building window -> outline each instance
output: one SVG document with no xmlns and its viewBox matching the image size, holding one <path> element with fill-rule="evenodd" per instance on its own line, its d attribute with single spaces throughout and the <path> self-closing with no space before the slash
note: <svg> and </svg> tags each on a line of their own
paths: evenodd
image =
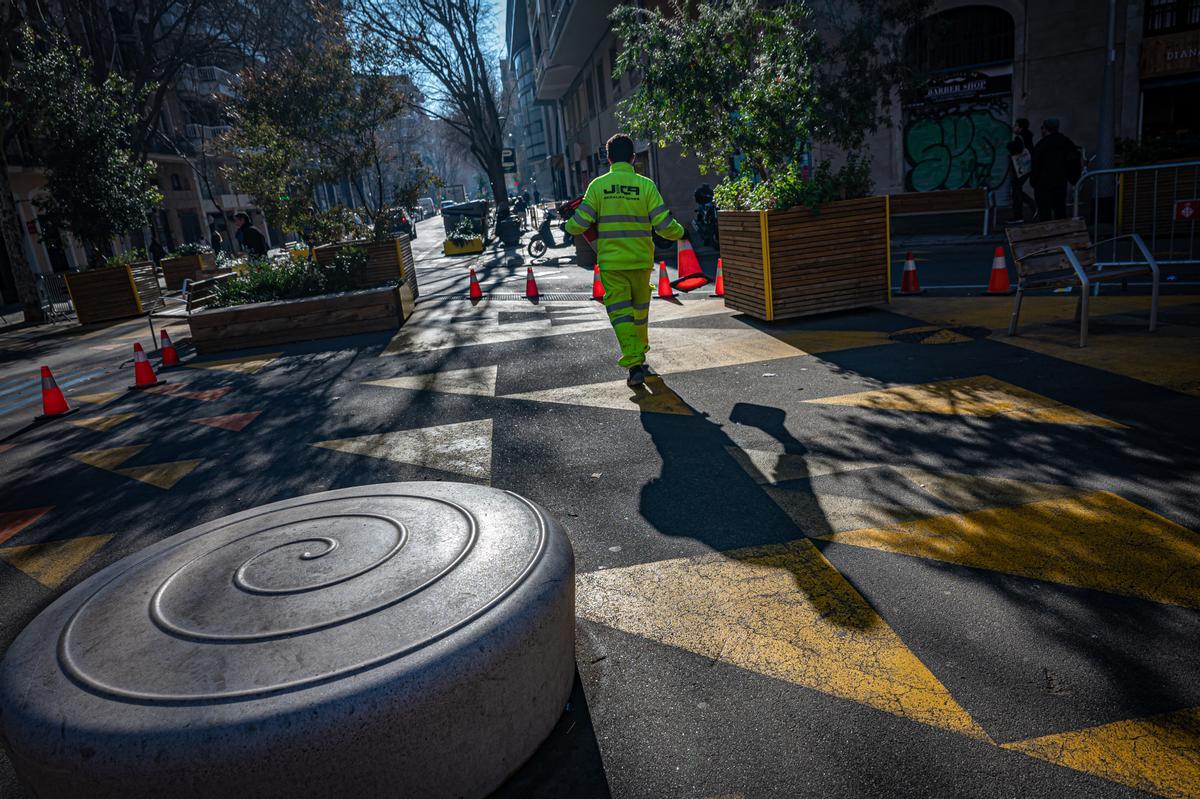
<svg viewBox="0 0 1200 799">
<path fill-rule="evenodd" d="M 928 17 L 910 31 L 906 44 L 908 55 L 918 69 L 929 72 L 950 71 L 996 63 L 1012 61 L 1014 52 L 1015 26 L 1012 18 L 1005 10 L 984 6 L 967 6 L 950 10 Z"/>
<path fill-rule="evenodd" d="M 587 110 L 589 118 L 595 115 L 596 111 L 596 102 L 595 93 L 592 81 L 591 81 L 589 77 L 585 79 L 586 86 Z"/>
<path fill-rule="evenodd" d="M 603 62 L 597 62 L 595 69 L 596 84 L 599 97 L 599 107 L 602 109 L 607 108 L 608 104 L 607 95 L 604 78 L 603 67 Z"/>
<path fill-rule="evenodd" d="M 1200 0 L 1146 0 L 1145 13 L 1145 35 L 1157 35 L 1200 28 Z"/>
<path fill-rule="evenodd" d="M 170 180 L 171 190 L 178 191 L 182 190 L 181 180 L 178 174 L 172 173 L 170 176 Z"/>
</svg>

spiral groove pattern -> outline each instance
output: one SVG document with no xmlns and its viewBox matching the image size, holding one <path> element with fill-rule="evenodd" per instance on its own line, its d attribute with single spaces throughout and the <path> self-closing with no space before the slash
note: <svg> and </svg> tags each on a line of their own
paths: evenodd
<svg viewBox="0 0 1200 799">
<path fill-rule="evenodd" d="M 91 692 L 137 702 L 196 703 L 251 698 L 327 682 L 390 661 L 430 645 L 480 617 L 522 583 L 545 549 L 546 520 L 523 499 L 488 517 L 489 524 L 449 497 L 399 493 L 359 496 L 319 495 L 236 515 L 171 538 L 128 561 L 80 602 L 63 627 L 57 648 L 61 669 L 77 684 Z"/>
</svg>

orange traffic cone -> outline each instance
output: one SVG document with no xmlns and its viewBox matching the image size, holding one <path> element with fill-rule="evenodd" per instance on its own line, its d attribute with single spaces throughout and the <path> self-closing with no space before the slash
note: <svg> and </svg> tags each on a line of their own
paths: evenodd
<svg viewBox="0 0 1200 799">
<path fill-rule="evenodd" d="M 594 266 L 592 294 L 592 299 L 598 301 L 604 301 L 605 292 L 601 278 L 599 263 Z"/>
<path fill-rule="evenodd" d="M 911 295 L 922 294 L 923 290 L 920 288 L 915 261 L 913 254 L 910 250 L 907 254 L 905 264 L 903 270 L 901 287 L 898 293 L 902 295 Z"/>
<path fill-rule="evenodd" d="M 135 385 L 130 387 L 132 389 L 143 389 L 158 385 L 159 382 L 139 341 L 134 343 L 134 355 Z"/>
<path fill-rule="evenodd" d="M 660 271 L 658 283 L 657 296 L 662 299 L 674 299 L 674 294 L 665 263 L 665 261 L 660 261 Z"/>
<path fill-rule="evenodd" d="M 530 265 L 527 269 L 527 275 L 525 295 L 527 299 L 536 300 L 540 296 L 532 268 Z"/>
<path fill-rule="evenodd" d="M 718 297 L 723 297 L 725 293 L 723 273 L 723 261 L 719 258 L 717 263 L 717 267 L 715 285 L 713 296 Z"/>
<path fill-rule="evenodd" d="M 48 419 L 66 414 L 71 411 L 61 390 L 57 385 L 48 366 L 41 366 L 42 397 L 43 413 L 38 419 Z"/>
<path fill-rule="evenodd" d="M 470 270 L 469 300 L 481 300 L 483 296 L 481 288 L 476 275 L 475 271 L 472 267 Z"/>
<path fill-rule="evenodd" d="M 688 292 L 701 287 L 709 283 L 709 279 L 702 271 L 691 243 L 684 238 L 677 242 L 677 279 L 671 283 L 672 287 L 683 292 Z"/>
<path fill-rule="evenodd" d="M 160 368 L 169 367 L 179 365 L 180 361 L 175 348 L 165 328 L 160 331 L 160 347 L 162 355 Z"/>
<path fill-rule="evenodd" d="M 994 253 L 993 262 L 986 294 L 1010 294 L 1011 289 L 1003 246 L 997 246 Z"/>
</svg>

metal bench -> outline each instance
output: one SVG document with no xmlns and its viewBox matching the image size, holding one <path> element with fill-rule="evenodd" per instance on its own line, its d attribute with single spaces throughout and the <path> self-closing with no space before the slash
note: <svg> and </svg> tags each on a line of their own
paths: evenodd
<svg viewBox="0 0 1200 799">
<path fill-rule="evenodd" d="M 1092 243 L 1084 220 L 1078 218 L 1012 227 L 1006 231 L 1010 250 L 1018 271 L 1018 281 L 1008 335 L 1016 335 L 1023 293 L 1028 288 L 1079 284 L 1080 292 L 1075 317 L 1080 326 L 1079 347 L 1085 347 L 1088 333 L 1088 312 L 1090 289 L 1093 284 L 1148 273 L 1152 275 L 1152 286 L 1149 331 L 1156 331 L 1159 290 L 1159 266 L 1140 236 L 1134 233 Z M 1115 242 L 1129 239 L 1145 260 L 1101 266 L 1097 264 L 1096 247 Z"/>
</svg>

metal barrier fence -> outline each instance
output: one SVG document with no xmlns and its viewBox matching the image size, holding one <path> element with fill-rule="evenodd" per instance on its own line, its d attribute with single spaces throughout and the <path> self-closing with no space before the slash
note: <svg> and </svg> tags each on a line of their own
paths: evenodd
<svg viewBox="0 0 1200 799">
<path fill-rule="evenodd" d="M 36 276 L 39 296 L 43 310 L 48 321 L 60 321 L 73 318 L 75 314 L 70 295 L 63 275 L 58 273 L 48 274 L 38 273 Z"/>
<path fill-rule="evenodd" d="M 1135 233 L 1140 235 L 1160 266 L 1169 274 L 1200 266 L 1200 241 L 1196 238 L 1200 228 L 1200 161 L 1183 162 L 1085 171 L 1074 187 L 1073 216 L 1087 219 L 1094 242 Z M 1113 266 L 1142 261 L 1129 239 L 1102 244 L 1096 253 L 1098 266 Z"/>
</svg>

